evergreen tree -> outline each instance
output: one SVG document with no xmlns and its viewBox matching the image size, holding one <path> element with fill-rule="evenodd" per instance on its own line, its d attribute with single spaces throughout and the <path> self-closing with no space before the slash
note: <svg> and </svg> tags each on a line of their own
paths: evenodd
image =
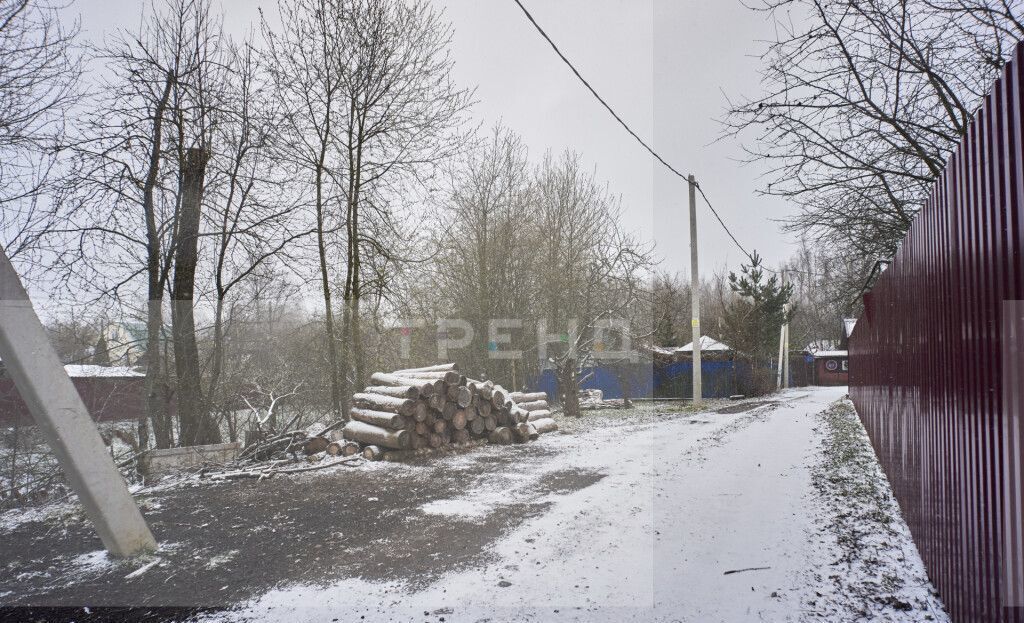
<svg viewBox="0 0 1024 623">
<path fill-rule="evenodd" d="M 793 284 L 782 284 L 777 274 L 766 277 L 761 258 L 755 250 L 750 259 L 750 263 L 741 265 L 740 273 L 729 272 L 728 283 L 731 291 L 737 295 L 724 309 L 722 318 L 723 340 L 735 350 L 739 359 L 749 362 L 753 369 L 752 387 L 746 388 L 748 393 L 756 394 L 767 392 L 773 387 L 771 369 L 773 360 L 777 355 L 780 326 L 793 318 L 796 312 L 796 304 L 788 304 L 793 294 Z"/>
<path fill-rule="evenodd" d="M 107 341 L 103 332 L 101 331 L 93 352 L 91 359 L 92 365 L 110 366 L 111 362 L 109 352 L 109 347 Z"/>
</svg>

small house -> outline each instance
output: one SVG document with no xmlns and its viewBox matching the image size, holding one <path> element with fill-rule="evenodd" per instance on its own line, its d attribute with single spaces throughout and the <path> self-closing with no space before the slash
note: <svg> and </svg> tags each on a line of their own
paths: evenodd
<svg viewBox="0 0 1024 623">
<path fill-rule="evenodd" d="M 808 359 L 813 362 L 813 385 L 840 386 L 848 384 L 849 361 L 847 347 L 849 339 L 858 320 L 854 318 L 843 318 L 842 336 L 840 340 L 818 340 L 809 344 L 806 350 Z"/>
<path fill-rule="evenodd" d="M 731 347 L 708 336 L 701 336 L 700 341 L 700 347 L 702 358 L 706 358 L 719 360 L 732 358 L 733 352 Z M 679 348 L 678 351 L 684 356 L 692 358 L 692 354 L 694 349 L 692 340 L 691 342 Z"/>
<path fill-rule="evenodd" d="M 840 386 L 848 384 L 848 352 L 844 350 L 822 350 L 812 353 L 814 364 L 814 384 L 826 386 Z"/>
<path fill-rule="evenodd" d="M 136 420 L 144 414 L 145 384 L 145 374 L 127 366 L 66 365 L 65 369 L 92 417 L 97 421 L 113 421 Z M 33 420 L 26 404 L 18 393 L 13 381 L 0 361 L 0 425 L 9 426 L 16 423 L 24 425 L 31 424 Z"/>
</svg>

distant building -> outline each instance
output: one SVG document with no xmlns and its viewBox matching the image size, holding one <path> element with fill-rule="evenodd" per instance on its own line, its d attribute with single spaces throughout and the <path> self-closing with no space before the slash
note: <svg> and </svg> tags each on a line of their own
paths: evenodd
<svg viewBox="0 0 1024 623">
<path fill-rule="evenodd" d="M 655 346 L 650 349 L 655 360 L 670 361 L 689 361 L 693 355 L 693 341 L 681 347 L 667 347 Z M 700 341 L 702 358 L 729 359 L 733 357 L 733 348 L 708 336 L 701 336 Z"/>
<path fill-rule="evenodd" d="M 814 385 L 839 386 L 848 384 L 848 354 L 846 350 L 831 350 L 827 351 L 819 351 L 812 353 L 814 364 Z"/>
<path fill-rule="evenodd" d="M 708 336 L 701 336 L 700 341 L 700 347 L 702 354 L 706 352 L 725 353 L 731 353 L 733 348 Z M 692 353 L 694 349 L 692 340 L 691 342 L 679 348 L 682 353 Z"/>
<path fill-rule="evenodd" d="M 137 322 L 116 323 L 112 322 L 105 325 L 101 331 L 101 339 L 106 349 L 106 357 L 109 362 L 120 365 L 135 366 L 144 364 L 147 344 L 147 329 L 145 324 Z"/>
<path fill-rule="evenodd" d="M 837 342 L 833 340 L 818 340 L 808 345 L 807 350 L 814 363 L 814 375 L 813 384 L 818 385 L 835 386 L 848 385 L 849 362 L 847 347 L 849 338 L 856 324 L 857 319 L 847 318 L 843 320 L 843 330 L 842 339 Z"/>
<path fill-rule="evenodd" d="M 124 366 L 66 365 L 65 369 L 93 418 L 98 421 L 137 420 L 144 412 L 144 390 L 145 374 L 132 368 Z M 24 425 L 31 424 L 33 420 L 27 406 L 18 393 L 13 381 L 0 361 L 0 425 L 9 426 L 15 423 Z"/>
</svg>

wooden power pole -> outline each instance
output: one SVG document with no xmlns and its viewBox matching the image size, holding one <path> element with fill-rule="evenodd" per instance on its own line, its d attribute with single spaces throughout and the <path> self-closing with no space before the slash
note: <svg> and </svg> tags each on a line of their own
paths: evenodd
<svg viewBox="0 0 1024 623">
<path fill-rule="evenodd" d="M 700 306 L 697 235 L 696 212 L 696 182 L 692 173 L 688 178 L 691 273 L 691 299 L 692 355 L 692 372 L 693 400 L 694 404 L 699 404 L 702 400 L 701 349 Z"/>
<path fill-rule="evenodd" d="M 57 356 L 22 284 L 4 250 L 0 247 L 0 356 L 18 391 L 57 458 L 70 485 L 77 495 L 107 550 L 113 556 L 129 556 L 156 548 L 156 543 L 112 458 L 107 452 L 95 424 Z"/>
</svg>

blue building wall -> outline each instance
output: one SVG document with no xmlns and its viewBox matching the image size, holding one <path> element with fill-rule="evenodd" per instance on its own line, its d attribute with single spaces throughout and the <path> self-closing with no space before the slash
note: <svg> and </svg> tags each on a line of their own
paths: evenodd
<svg viewBox="0 0 1024 623">
<path fill-rule="evenodd" d="M 624 398 L 623 383 L 627 383 L 631 398 L 674 397 L 688 397 L 692 395 L 692 362 L 675 362 L 663 365 L 638 364 L 631 366 L 623 373 L 622 368 L 614 369 L 604 367 L 586 368 L 583 372 L 585 379 L 581 384 L 581 389 L 600 389 L 607 400 Z M 705 397 L 727 397 L 734 394 L 736 373 L 747 365 L 730 361 L 703 361 L 701 366 Z M 532 391 L 545 391 L 553 401 L 557 393 L 557 381 L 553 370 L 547 369 L 531 385 Z"/>
<path fill-rule="evenodd" d="M 581 384 L 581 389 L 600 389 L 606 399 L 619 399 L 624 397 L 622 382 L 628 383 L 631 398 L 692 398 L 692 361 L 681 361 L 666 364 L 633 364 L 626 368 L 620 366 L 615 369 L 602 367 L 584 369 L 585 380 Z M 747 362 L 704 360 L 701 367 L 704 398 L 725 398 L 738 393 L 738 387 L 749 386 L 752 376 L 751 366 Z M 530 386 L 532 391 L 545 391 L 550 400 L 554 400 L 557 393 L 557 382 L 554 370 L 545 370 Z M 791 378 L 794 386 L 809 384 L 809 377 L 804 369 L 808 364 L 796 356 L 791 363 Z"/>
</svg>

